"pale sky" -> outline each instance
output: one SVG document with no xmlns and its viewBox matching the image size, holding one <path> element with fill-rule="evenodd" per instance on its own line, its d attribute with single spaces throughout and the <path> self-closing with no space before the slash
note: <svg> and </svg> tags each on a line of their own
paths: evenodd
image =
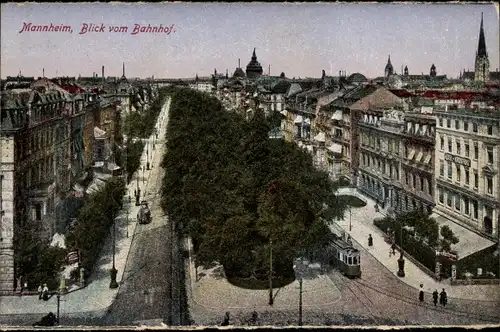
<svg viewBox="0 0 500 332">
<path fill-rule="evenodd" d="M 270 64 L 272 76 L 284 72 L 289 77 L 319 77 L 323 68 L 328 75 L 338 75 L 339 69 L 350 73 L 359 72 L 369 77 L 382 76 L 389 53 L 395 70 L 399 73 L 402 66 L 407 65 L 411 74 L 428 74 L 430 66 L 434 63 L 439 74 L 457 77 L 462 69 L 473 70 L 478 41 L 481 13 L 484 12 L 484 26 L 491 71 L 499 67 L 499 9 L 491 4 L 305 4 L 213 3 L 79 4 L 1 4 L 1 77 L 15 76 L 21 71 L 24 76 L 41 76 L 44 67 L 46 76 L 91 76 L 94 71 L 101 76 L 101 66 L 105 66 L 105 76 L 120 76 L 125 61 L 127 77 L 180 77 L 209 76 L 216 67 L 220 74 L 228 69 L 231 76 L 237 66 L 239 57 L 244 70 L 249 61 L 254 47 L 266 74 Z M 24 22 L 34 25 L 71 25 L 73 32 L 21 32 Z M 175 27 L 171 33 L 143 33 L 132 35 L 134 24 Z M 83 23 L 104 24 L 106 32 L 92 32 L 79 34 Z M 109 32 L 109 28 L 116 25 L 128 27 L 128 32 Z"/>
</svg>

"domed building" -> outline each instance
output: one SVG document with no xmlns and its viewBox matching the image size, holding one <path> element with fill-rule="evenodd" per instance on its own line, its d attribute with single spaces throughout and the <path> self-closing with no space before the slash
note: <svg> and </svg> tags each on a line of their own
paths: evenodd
<svg viewBox="0 0 500 332">
<path fill-rule="evenodd" d="M 254 48 L 252 57 L 246 68 L 246 76 L 249 78 L 256 78 L 262 75 L 263 74 L 263 70 L 261 65 L 257 60 L 256 51 L 255 53 L 255 48 Z"/>
<path fill-rule="evenodd" d="M 360 84 L 368 82 L 368 79 L 363 75 L 359 73 L 353 73 L 347 78 L 347 82 L 351 84 Z"/>
</svg>

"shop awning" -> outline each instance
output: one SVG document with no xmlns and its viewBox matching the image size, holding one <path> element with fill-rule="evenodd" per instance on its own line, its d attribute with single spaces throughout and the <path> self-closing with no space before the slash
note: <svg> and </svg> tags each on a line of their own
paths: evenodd
<svg viewBox="0 0 500 332">
<path fill-rule="evenodd" d="M 300 115 L 299 115 L 295 118 L 294 122 L 295 124 L 302 123 L 303 121 L 303 117 Z"/>
<path fill-rule="evenodd" d="M 342 111 L 338 111 L 340 110 L 336 111 L 334 111 L 336 112 L 332 115 L 331 120 L 342 120 Z"/>
<path fill-rule="evenodd" d="M 417 154 L 417 155 L 415 159 L 416 162 L 420 162 L 421 158 L 422 160 L 423 152 L 421 151 L 420 150 Z"/>
<path fill-rule="evenodd" d="M 334 143 L 335 144 L 333 144 L 328 148 L 328 152 L 329 151 L 333 153 L 342 153 L 342 145 Z"/>
<path fill-rule="evenodd" d="M 416 149 L 411 149 L 408 155 L 408 160 L 412 160 L 414 156 L 416 151 L 414 150 Z"/>
<path fill-rule="evenodd" d="M 319 142 L 325 142 L 325 134 L 322 132 L 319 133 L 319 134 L 314 137 L 314 141 L 315 140 Z"/>
<path fill-rule="evenodd" d="M 425 158 L 424 161 L 425 164 L 429 164 L 431 160 L 432 156 L 432 154 L 430 153 L 428 153 Z"/>
</svg>

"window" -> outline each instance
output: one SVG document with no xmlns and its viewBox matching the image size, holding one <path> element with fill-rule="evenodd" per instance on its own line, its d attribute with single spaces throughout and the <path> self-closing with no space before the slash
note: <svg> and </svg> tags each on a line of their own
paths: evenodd
<svg viewBox="0 0 500 332">
<path fill-rule="evenodd" d="M 441 151 L 444 150 L 444 137 L 440 137 L 440 149 Z"/>
<path fill-rule="evenodd" d="M 417 176 L 415 174 L 413 177 L 413 188 L 416 189 L 417 188 L 416 184 L 417 180 Z"/>
<path fill-rule="evenodd" d="M 440 118 L 439 121 L 439 126 L 442 127 L 444 126 L 444 123 L 443 118 Z"/>
<path fill-rule="evenodd" d="M 454 195 L 455 205 L 455 209 L 458 211 L 462 210 L 461 209 L 460 203 L 461 205 L 460 196 L 456 194 Z"/>
<path fill-rule="evenodd" d="M 455 129 L 460 129 L 460 125 L 459 120 L 455 120 Z"/>
<path fill-rule="evenodd" d="M 493 127 L 492 125 L 488 125 L 487 128 L 488 135 L 493 135 Z"/>
<path fill-rule="evenodd" d="M 476 133 L 478 132 L 478 127 L 477 123 L 473 123 L 473 132 Z"/>
<path fill-rule="evenodd" d="M 461 155 L 461 145 L 460 141 L 457 140 L 456 143 L 456 149 L 457 149 L 456 153 L 457 155 Z"/>
<path fill-rule="evenodd" d="M 447 161 L 447 167 L 448 179 L 452 179 L 452 163 L 451 161 Z"/>
<path fill-rule="evenodd" d="M 469 169 L 465 167 L 464 166 L 465 170 L 464 168 L 465 174 L 465 184 L 468 185 L 470 180 L 470 176 Z"/>
<path fill-rule="evenodd" d="M 447 119 L 447 128 L 450 128 L 451 126 L 451 119 Z"/>
<path fill-rule="evenodd" d="M 464 131 L 468 131 L 468 122 L 466 121 L 464 121 Z"/>
<path fill-rule="evenodd" d="M 39 221 L 40 220 L 42 219 L 42 211 L 41 204 L 37 203 L 36 205 L 35 203 L 35 220 Z"/>
<path fill-rule="evenodd" d="M 493 194 L 493 179 L 491 177 L 487 177 L 486 179 L 487 185 L 487 193 L 491 195 Z"/>
<path fill-rule="evenodd" d="M 477 170 L 474 170 L 474 187 L 477 191 L 478 185 L 478 175 Z"/>
<path fill-rule="evenodd" d="M 438 189 L 439 193 L 439 203 L 443 204 L 444 202 L 444 196 L 443 189 Z"/>
<path fill-rule="evenodd" d="M 456 164 L 456 173 L 457 171 L 456 181 L 459 182 L 461 181 L 461 169 L 460 165 Z"/>
<path fill-rule="evenodd" d="M 444 161 L 442 160 L 441 159 L 439 163 L 440 165 L 440 176 L 443 176 L 444 178 Z"/>
<path fill-rule="evenodd" d="M 478 204 L 477 200 L 472 200 L 473 213 L 473 217 L 474 219 L 478 219 Z"/>
<path fill-rule="evenodd" d="M 468 157 L 469 157 L 469 143 L 465 143 L 464 145 L 465 151 L 465 156 Z"/>
<path fill-rule="evenodd" d="M 488 164 L 493 164 L 493 147 L 489 146 L 488 145 L 487 150 Z"/>
<path fill-rule="evenodd" d="M 477 160 L 478 158 L 478 143 L 474 143 L 474 160 Z"/>
<path fill-rule="evenodd" d="M 463 196 L 464 206 L 464 211 L 466 215 L 470 215 L 470 211 L 469 200 L 467 196 Z"/>
<path fill-rule="evenodd" d="M 447 191 L 447 206 L 450 207 L 452 206 L 452 195 L 450 191 Z"/>
<path fill-rule="evenodd" d="M 450 152 L 451 154 L 452 150 L 452 138 L 450 137 L 448 137 L 448 152 Z"/>
<path fill-rule="evenodd" d="M 420 177 L 420 190 L 423 191 L 424 191 L 424 178 L 422 177 Z"/>
</svg>

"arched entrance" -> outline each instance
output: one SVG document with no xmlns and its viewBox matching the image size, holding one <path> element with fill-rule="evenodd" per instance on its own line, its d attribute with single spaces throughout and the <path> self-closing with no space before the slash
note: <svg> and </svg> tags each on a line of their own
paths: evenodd
<svg viewBox="0 0 500 332">
<path fill-rule="evenodd" d="M 492 218 L 488 215 L 484 217 L 484 229 L 486 233 L 491 234 L 492 234 L 493 228 Z"/>
</svg>

